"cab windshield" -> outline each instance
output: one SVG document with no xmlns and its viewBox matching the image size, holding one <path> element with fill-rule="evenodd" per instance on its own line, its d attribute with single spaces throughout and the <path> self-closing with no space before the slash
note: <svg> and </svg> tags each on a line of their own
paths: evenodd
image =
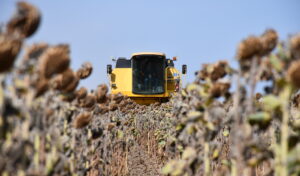
<svg viewBox="0 0 300 176">
<path fill-rule="evenodd" d="M 140 94 L 160 94 L 164 93 L 164 60 L 165 60 L 164 56 L 150 55 L 143 55 L 139 56 L 135 56 L 132 58 L 133 80 L 133 93 Z"/>
</svg>

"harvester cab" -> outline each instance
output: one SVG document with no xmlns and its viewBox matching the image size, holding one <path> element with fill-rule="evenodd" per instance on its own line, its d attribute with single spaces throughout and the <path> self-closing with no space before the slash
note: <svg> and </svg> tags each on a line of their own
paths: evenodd
<svg viewBox="0 0 300 176">
<path fill-rule="evenodd" d="M 107 65 L 107 72 L 109 76 L 110 80 L 110 89 L 112 94 L 116 94 L 121 93 L 126 96 L 129 97 L 139 104 L 150 104 L 156 102 L 164 102 L 168 101 L 172 94 L 180 90 L 181 84 L 181 75 L 178 70 L 174 66 L 174 62 L 177 58 L 170 59 L 166 58 L 165 53 L 156 53 L 145 52 L 141 53 L 135 53 L 128 59 L 121 57 L 116 60 L 116 64 L 114 70 L 111 65 Z M 187 70 L 187 66 L 183 64 L 182 69 L 182 74 L 186 74 Z"/>
</svg>

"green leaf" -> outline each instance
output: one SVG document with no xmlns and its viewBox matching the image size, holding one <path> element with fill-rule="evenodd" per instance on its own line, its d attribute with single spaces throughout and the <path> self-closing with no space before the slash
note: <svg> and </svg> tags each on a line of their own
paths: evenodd
<svg viewBox="0 0 300 176">
<path fill-rule="evenodd" d="M 118 130 L 117 133 L 117 137 L 118 139 L 122 139 L 124 137 L 124 133 L 120 130 Z"/>
<path fill-rule="evenodd" d="M 194 90 L 200 91 L 201 89 L 201 87 L 199 85 L 195 84 L 190 84 L 188 85 L 187 85 L 186 89 L 189 93 L 190 92 Z"/>
<path fill-rule="evenodd" d="M 168 162 L 162 169 L 161 173 L 165 175 L 170 174 L 173 176 L 178 176 L 183 174 L 184 169 L 185 165 L 185 161 L 183 160 L 172 160 Z"/>
<path fill-rule="evenodd" d="M 225 136 L 225 137 L 229 136 L 229 129 L 228 131 L 227 129 L 223 131 L 223 136 Z"/>
<path fill-rule="evenodd" d="M 222 165 L 229 166 L 231 165 L 230 161 L 229 161 L 225 159 L 224 158 L 221 162 Z"/>
<path fill-rule="evenodd" d="M 181 152 L 183 151 L 183 146 L 181 145 L 177 145 L 177 149 Z"/>
<path fill-rule="evenodd" d="M 185 98 L 187 95 L 186 91 L 184 90 L 182 90 L 181 93 Z"/>
<path fill-rule="evenodd" d="M 204 123 L 206 128 L 212 131 L 216 128 L 215 127 L 214 124 L 210 122 L 205 122 L 207 123 Z"/>
<path fill-rule="evenodd" d="M 186 126 L 183 124 L 178 124 L 176 127 L 176 131 L 178 131 L 184 128 Z"/>
<path fill-rule="evenodd" d="M 166 175 L 171 173 L 173 170 L 174 165 L 173 161 L 171 161 L 167 163 L 162 169 L 161 173 Z"/>
<path fill-rule="evenodd" d="M 204 114 L 198 111 L 190 111 L 190 113 L 189 111 L 187 115 L 188 119 L 188 120 L 192 121 L 196 121 L 201 118 L 202 118 L 203 115 Z"/>
<path fill-rule="evenodd" d="M 248 117 L 249 122 L 254 124 L 259 123 L 268 123 L 271 119 L 271 115 L 269 113 L 265 112 L 259 112 L 254 114 L 253 114 Z"/>
<path fill-rule="evenodd" d="M 219 157 L 220 151 L 217 149 L 216 148 L 213 152 L 212 158 L 215 159 Z"/>
<path fill-rule="evenodd" d="M 191 147 L 187 147 L 184 151 L 182 155 L 182 159 L 187 160 L 195 156 L 196 154 L 196 150 L 195 149 Z"/>
<path fill-rule="evenodd" d="M 188 86 L 187 84 L 186 91 L 189 92 L 194 91 L 198 93 L 198 95 L 202 96 L 203 97 L 207 97 L 207 93 L 205 91 L 202 84 L 202 86 L 201 86 L 197 84 L 189 84 Z"/>
<path fill-rule="evenodd" d="M 187 126 L 186 130 L 188 134 L 194 134 L 192 133 L 196 132 L 196 130 L 193 124 L 191 124 Z"/>
<path fill-rule="evenodd" d="M 281 71 L 283 68 L 283 66 L 281 62 L 278 57 L 276 57 L 273 53 L 270 58 L 270 61 L 272 65 L 277 71 Z"/>
<path fill-rule="evenodd" d="M 159 142 L 159 146 L 165 146 L 166 145 L 166 141 L 162 140 Z"/>
<path fill-rule="evenodd" d="M 263 108 L 264 110 L 272 112 L 273 111 L 279 107 L 280 107 L 281 103 L 279 99 L 280 98 L 275 97 L 277 96 L 272 95 L 268 95 L 262 98 Z"/>
</svg>

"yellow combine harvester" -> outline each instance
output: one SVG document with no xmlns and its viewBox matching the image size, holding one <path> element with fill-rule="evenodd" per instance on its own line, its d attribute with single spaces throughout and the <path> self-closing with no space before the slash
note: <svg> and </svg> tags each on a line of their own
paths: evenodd
<svg viewBox="0 0 300 176">
<path fill-rule="evenodd" d="M 110 86 L 112 94 L 122 93 L 122 94 L 131 98 L 135 101 L 140 104 L 150 104 L 156 102 L 166 102 L 170 98 L 171 94 L 179 90 L 181 84 L 180 73 L 174 66 L 175 56 L 172 61 L 171 59 L 167 59 L 164 53 L 156 53 L 144 52 L 142 53 L 134 53 L 130 59 L 122 58 L 117 58 L 115 67 L 113 70 L 111 65 L 107 65 L 107 72 L 110 78 Z M 182 74 L 186 74 L 187 69 L 186 65 L 182 65 Z"/>
</svg>

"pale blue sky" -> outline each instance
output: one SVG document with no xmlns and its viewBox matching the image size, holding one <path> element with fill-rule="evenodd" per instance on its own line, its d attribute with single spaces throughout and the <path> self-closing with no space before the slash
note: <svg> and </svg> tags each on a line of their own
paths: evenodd
<svg viewBox="0 0 300 176">
<path fill-rule="evenodd" d="M 175 64 L 181 70 L 181 64 L 188 64 L 188 76 L 184 78 L 186 82 L 191 82 L 194 78 L 194 72 L 199 69 L 202 63 L 213 62 L 222 59 L 228 59 L 233 65 L 236 46 L 238 42 L 250 34 L 259 35 L 267 28 L 275 28 L 279 33 L 281 39 L 286 39 L 289 34 L 300 32 L 300 0 L 253 0 L 249 1 L 235 0 L 212 0 L 206 1 L 194 0 L 82 0 L 28 0 L 41 9 L 43 17 L 42 22 L 38 32 L 25 43 L 29 44 L 42 41 L 52 44 L 71 43 L 72 67 L 76 69 L 85 61 L 90 61 L 94 66 L 94 71 L 91 77 L 81 83 L 90 88 L 94 88 L 101 83 L 107 83 L 106 65 L 112 63 L 110 58 L 123 56 L 130 57 L 131 53 L 145 51 L 164 52 L 169 57 L 178 56 L 178 60 Z M 15 0 L 0 0 L 0 24 L 6 22 L 14 11 Z"/>
</svg>

